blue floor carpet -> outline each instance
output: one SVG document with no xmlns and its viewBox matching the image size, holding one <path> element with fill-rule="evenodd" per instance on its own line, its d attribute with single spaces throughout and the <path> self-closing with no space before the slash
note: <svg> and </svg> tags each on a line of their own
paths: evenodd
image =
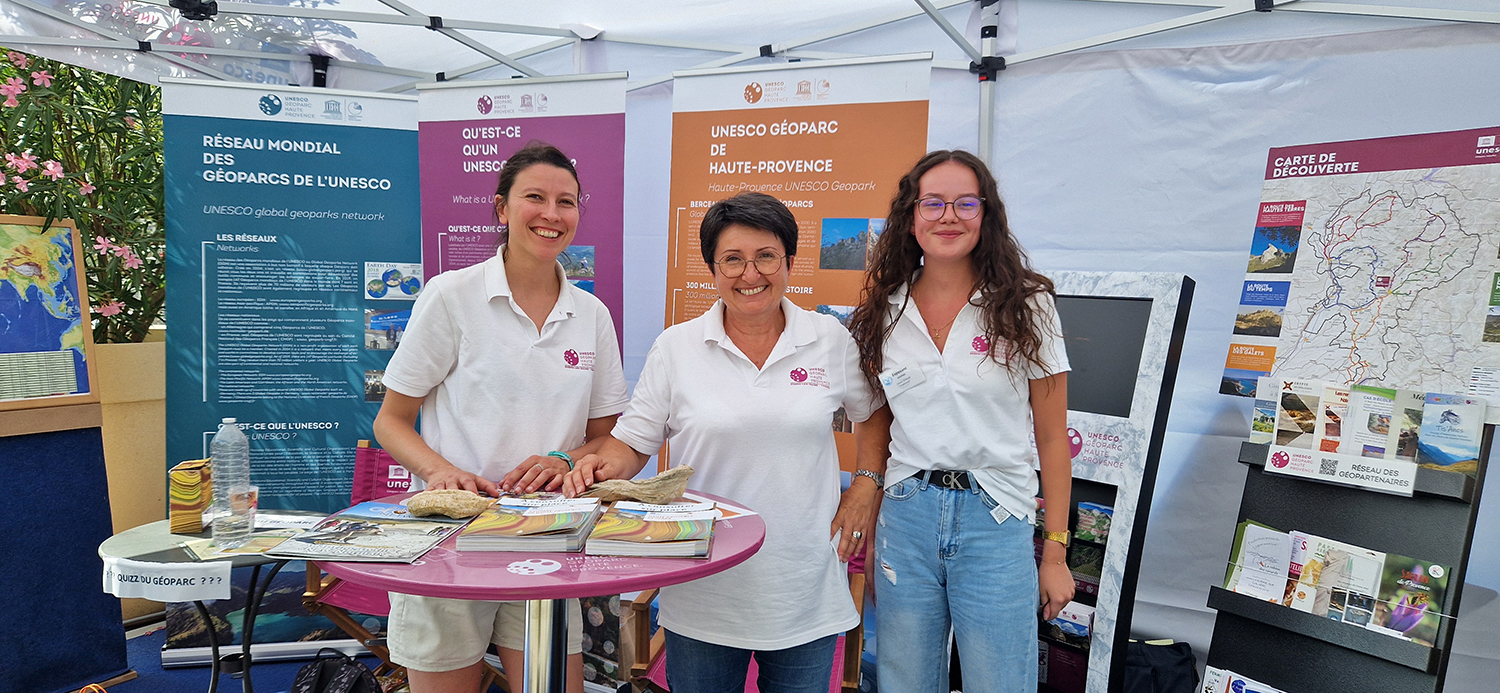
<svg viewBox="0 0 1500 693">
<path fill-rule="evenodd" d="M 208 666 L 166 669 L 161 668 L 161 649 L 165 641 L 165 629 L 159 630 L 127 640 L 127 656 L 129 667 L 137 672 L 139 678 L 110 687 L 110 693 L 203 693 L 208 690 L 210 671 Z M 256 693 L 287 693 L 298 671 L 307 661 L 257 662 L 252 666 L 252 680 Z M 228 675 L 221 675 L 218 690 L 222 693 L 238 693 L 241 689 L 241 681 Z M 380 662 L 372 656 L 360 659 L 373 669 Z"/>
</svg>

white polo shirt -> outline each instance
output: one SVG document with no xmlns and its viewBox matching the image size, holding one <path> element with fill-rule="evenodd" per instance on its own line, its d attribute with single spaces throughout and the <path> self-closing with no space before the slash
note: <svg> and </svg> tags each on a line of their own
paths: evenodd
<svg viewBox="0 0 1500 693">
<path fill-rule="evenodd" d="M 422 399 L 420 431 L 425 442 L 455 466 L 496 481 L 529 455 L 574 448 L 584 442 L 587 419 L 619 414 L 628 400 L 618 344 L 609 311 L 596 297 L 568 283 L 560 264 L 556 267 L 563 289 L 540 331 L 513 298 L 500 252 L 485 262 L 435 276 L 421 292 L 404 335 L 382 378 L 387 389 Z"/>
<path fill-rule="evenodd" d="M 669 439 L 673 462 L 694 467 L 691 488 L 726 497 L 761 514 L 767 527 L 763 548 L 746 562 L 716 575 L 661 590 L 660 624 L 676 633 L 719 645 L 758 650 L 785 649 L 849 629 L 859 621 L 848 591 L 846 570 L 830 544 L 829 531 L 840 497 L 839 469 L 832 427 L 832 415 L 842 406 L 851 421 L 865 421 L 879 405 L 859 371 L 857 349 L 847 331 L 834 317 L 804 311 L 785 298 L 781 301 L 787 325 L 763 367 L 757 368 L 724 332 L 722 301 L 698 318 L 666 329 L 653 344 L 630 404 L 612 434 L 641 453 L 653 454 Z"/>
<path fill-rule="evenodd" d="M 981 322 L 980 309 L 971 302 L 962 307 L 954 321 L 943 351 L 937 349 L 914 301 L 907 302 L 907 285 L 891 295 L 886 324 L 906 306 L 884 347 L 884 370 L 880 376 L 894 417 L 886 479 L 887 487 L 927 469 L 969 470 L 983 489 L 1008 513 L 1029 523 L 1034 520 L 1038 480 L 1032 464 L 1036 452 L 1030 436 L 1032 428 L 1029 381 L 1070 370 L 1053 296 L 1043 293 L 1029 298 L 1042 336 L 1040 355 L 1045 367 L 1028 364 L 1015 373 L 986 356 L 988 344 Z M 906 388 L 887 383 L 901 369 L 906 367 Z M 995 346 L 1003 360 L 1005 344 Z M 977 291 L 970 301 L 981 298 Z"/>
</svg>

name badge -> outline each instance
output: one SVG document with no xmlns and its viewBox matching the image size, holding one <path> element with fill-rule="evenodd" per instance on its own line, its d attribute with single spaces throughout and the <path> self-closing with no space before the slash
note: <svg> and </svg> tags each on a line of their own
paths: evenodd
<svg viewBox="0 0 1500 693">
<path fill-rule="evenodd" d="M 918 366 L 909 365 L 900 365 L 884 371 L 879 375 L 879 380 L 885 392 L 886 398 L 892 398 L 925 381 L 925 375 Z"/>
</svg>

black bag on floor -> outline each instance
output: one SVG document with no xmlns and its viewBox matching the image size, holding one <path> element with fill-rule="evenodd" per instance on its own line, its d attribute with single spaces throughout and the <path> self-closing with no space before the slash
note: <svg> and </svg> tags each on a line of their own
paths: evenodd
<svg viewBox="0 0 1500 693">
<path fill-rule="evenodd" d="M 1189 644 L 1182 641 L 1166 645 L 1154 645 L 1138 641 L 1129 641 L 1127 649 L 1123 689 L 1124 693 L 1197 693 L 1198 680 L 1195 657 Z"/>
<path fill-rule="evenodd" d="M 289 693 L 382 693 L 381 687 L 368 667 L 357 659 L 330 648 L 324 648 L 319 651 L 316 660 L 302 667 L 295 678 Z M 333 655 L 325 658 L 325 653 Z"/>
</svg>

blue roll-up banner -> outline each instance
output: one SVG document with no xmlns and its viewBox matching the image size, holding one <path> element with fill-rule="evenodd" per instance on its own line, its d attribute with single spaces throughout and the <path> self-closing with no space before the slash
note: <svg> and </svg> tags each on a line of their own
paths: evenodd
<svg viewBox="0 0 1500 693">
<path fill-rule="evenodd" d="M 426 281 L 421 272 L 416 98 L 312 88 L 259 86 L 163 79 L 167 239 L 167 463 L 205 457 L 221 417 L 233 416 L 250 441 L 251 476 L 264 509 L 293 508 L 331 512 L 347 506 L 357 441 L 372 437 L 373 420 L 384 392 L 377 382 L 405 327 L 405 319 Z"/>
</svg>

